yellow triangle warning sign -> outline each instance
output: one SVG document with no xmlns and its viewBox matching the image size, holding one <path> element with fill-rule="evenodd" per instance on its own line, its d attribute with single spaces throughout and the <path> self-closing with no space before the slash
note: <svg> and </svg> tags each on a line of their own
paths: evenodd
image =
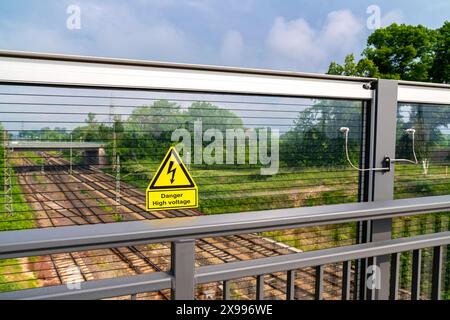
<svg viewBox="0 0 450 320">
<path fill-rule="evenodd" d="M 164 210 L 182 208 L 194 208 L 198 207 L 198 188 L 174 147 L 171 147 L 159 167 L 155 175 L 149 184 L 146 191 L 147 197 L 147 203 L 146 207 L 148 211 L 159 210 Z"/>
</svg>

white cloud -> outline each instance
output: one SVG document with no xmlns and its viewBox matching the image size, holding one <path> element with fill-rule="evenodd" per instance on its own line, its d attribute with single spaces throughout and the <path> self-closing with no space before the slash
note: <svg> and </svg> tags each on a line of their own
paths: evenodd
<svg viewBox="0 0 450 320">
<path fill-rule="evenodd" d="M 90 30 L 91 47 L 96 51 L 103 52 L 111 52 L 112 55 L 126 57 L 168 60 L 187 59 L 193 55 L 193 50 L 192 41 L 189 41 L 184 32 L 175 25 L 163 19 L 159 19 L 150 15 L 143 18 L 125 4 L 112 4 L 108 6 L 98 6 L 87 3 L 82 5 L 83 11 L 82 17 L 85 28 Z"/>
<path fill-rule="evenodd" d="M 240 64 L 242 56 L 244 49 L 244 42 L 242 36 L 240 32 L 235 30 L 231 30 L 226 33 L 223 39 L 220 50 L 220 55 L 221 59 L 225 64 L 229 64 L 236 65 Z"/>
<path fill-rule="evenodd" d="M 17 21 L 0 21 L 0 29 L 4 31 L 0 35 L 0 47 L 21 50 L 47 52 L 57 52 L 73 54 L 80 54 L 149 59 L 153 60 L 188 61 L 196 56 L 197 49 L 194 41 L 187 36 L 182 29 L 165 19 L 154 17 L 149 14 L 144 16 L 138 14 L 134 8 L 122 3 L 110 3 L 106 5 L 100 5 L 96 2 L 78 1 L 81 8 L 81 30 L 67 30 L 65 22 L 66 15 L 65 10 L 61 10 L 61 23 L 57 25 L 56 21 L 36 27 L 36 23 L 32 21 L 26 23 Z"/>
<path fill-rule="evenodd" d="M 315 29 L 304 19 L 299 19 L 290 21 L 286 21 L 283 17 L 277 17 L 267 37 L 266 43 L 271 51 L 271 58 L 275 64 L 285 67 L 286 65 L 307 71 L 311 71 L 324 70 L 330 61 L 356 50 L 360 42 L 363 31 L 363 23 L 347 10 L 329 12 L 326 21 L 321 28 Z"/>
<path fill-rule="evenodd" d="M 268 35 L 267 42 L 271 49 L 289 58 L 301 60 L 304 59 L 310 59 L 318 56 L 315 54 L 320 51 L 316 44 L 315 37 L 316 37 L 316 33 L 304 19 L 300 19 L 292 21 L 287 21 L 282 17 L 277 17 Z"/>
<path fill-rule="evenodd" d="M 342 52 L 348 53 L 348 51 L 354 49 L 355 45 L 359 43 L 359 38 L 362 34 L 363 29 L 363 25 L 349 10 L 343 10 L 341 11 L 334 11 L 328 14 L 327 21 L 317 40 L 321 48 L 337 51 L 337 53 Z"/>
</svg>

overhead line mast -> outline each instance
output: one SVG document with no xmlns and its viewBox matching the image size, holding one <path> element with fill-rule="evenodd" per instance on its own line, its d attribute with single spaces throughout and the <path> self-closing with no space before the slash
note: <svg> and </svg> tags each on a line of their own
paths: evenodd
<svg viewBox="0 0 450 320">
<path fill-rule="evenodd" d="M 3 166 L 4 170 L 4 211 L 9 215 L 13 215 L 14 211 L 13 205 L 12 184 L 12 172 L 10 152 L 8 134 L 5 129 L 3 132 L 3 148 L 4 146 L 3 154 L 3 158 L 4 162 Z"/>
</svg>

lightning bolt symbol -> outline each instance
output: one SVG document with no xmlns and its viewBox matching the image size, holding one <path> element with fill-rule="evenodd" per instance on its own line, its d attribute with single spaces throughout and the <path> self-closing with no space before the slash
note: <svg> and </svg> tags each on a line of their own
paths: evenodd
<svg viewBox="0 0 450 320">
<path fill-rule="evenodd" d="M 174 181 L 174 177 L 176 170 L 176 168 L 173 168 L 172 170 L 173 164 L 174 166 L 174 161 L 170 161 L 167 173 L 168 174 L 172 173 L 171 183 L 172 185 Z"/>
</svg>

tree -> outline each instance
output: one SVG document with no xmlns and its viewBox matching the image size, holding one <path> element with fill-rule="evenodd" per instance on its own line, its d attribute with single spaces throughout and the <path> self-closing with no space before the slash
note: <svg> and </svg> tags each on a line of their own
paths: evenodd
<svg viewBox="0 0 450 320">
<path fill-rule="evenodd" d="M 367 41 L 367 47 L 363 52 L 363 56 L 374 62 L 378 69 L 380 78 L 387 78 L 408 80 L 421 81 L 430 81 L 429 72 L 432 66 L 437 32 L 429 29 L 421 25 L 415 26 L 401 24 L 403 25 L 393 24 L 387 27 L 378 29 L 370 35 Z"/>
<path fill-rule="evenodd" d="M 186 112 L 187 118 L 188 127 L 192 132 L 194 121 L 201 120 L 202 122 L 202 128 L 203 132 L 211 128 L 217 129 L 223 133 L 225 133 L 227 129 L 243 128 L 243 123 L 242 119 L 233 112 L 226 109 L 221 108 L 212 104 L 208 102 L 193 102 Z"/>
<path fill-rule="evenodd" d="M 398 79 L 416 81 L 428 81 L 448 83 L 450 74 L 449 44 L 450 40 L 450 23 L 446 21 L 441 29 L 431 30 L 421 25 L 415 26 L 402 24 L 402 25 L 393 24 L 385 28 L 376 29 L 368 38 L 366 47 L 362 53 L 362 59 L 356 63 L 353 54 L 347 55 L 343 65 L 334 62 L 330 63 L 328 74 L 355 76 L 366 76 L 391 79 Z"/>
<path fill-rule="evenodd" d="M 372 77 L 378 77 L 379 73 L 378 69 L 374 62 L 366 58 L 360 59 L 356 64 L 354 54 L 350 54 L 345 57 L 345 62 L 342 66 L 335 62 L 331 62 L 329 67 L 328 74 L 349 76 Z"/>
<path fill-rule="evenodd" d="M 342 66 L 335 62 L 330 63 L 328 74 L 355 76 L 367 75 L 372 77 L 420 81 L 429 81 L 445 83 L 450 83 L 450 22 L 445 22 L 443 26 L 435 31 L 420 25 L 416 26 L 393 24 L 385 28 L 379 29 L 372 33 L 367 40 L 367 45 L 362 54 L 362 59 L 356 63 L 353 54 L 347 55 Z M 448 126 L 449 113 L 448 108 L 443 108 L 439 106 L 427 106 L 425 113 L 422 105 L 412 105 L 408 107 L 407 116 L 398 115 L 397 134 L 399 138 L 397 142 L 397 156 L 404 158 L 411 157 L 411 137 L 403 130 L 410 128 L 416 128 L 416 146 L 418 158 L 424 160 L 429 159 L 432 146 L 446 142 L 441 129 Z"/>
<path fill-rule="evenodd" d="M 345 163 L 344 144 L 343 134 L 338 130 L 343 126 L 347 126 L 351 128 L 349 136 L 349 150 L 350 156 L 354 162 L 358 162 L 359 148 L 358 143 L 361 133 L 360 129 L 362 110 L 362 103 L 349 101 L 319 100 L 312 106 L 300 112 L 292 128 L 281 137 L 280 146 L 281 150 L 290 150 L 281 154 L 281 160 L 291 166 L 310 165 L 333 165 Z"/>
<path fill-rule="evenodd" d="M 171 132 L 176 129 L 183 127 L 184 123 L 185 122 L 179 105 L 173 102 L 170 102 L 166 100 L 159 100 L 150 105 L 135 108 L 125 124 L 126 131 L 133 131 L 138 133 L 138 135 L 144 136 L 149 134 L 155 137 L 170 137 Z"/>
<path fill-rule="evenodd" d="M 447 21 L 438 31 L 436 44 L 435 49 L 435 56 L 432 67 L 430 72 L 431 80 L 434 82 L 446 83 L 450 83 L 450 22 Z"/>
<path fill-rule="evenodd" d="M 97 122 L 95 113 L 89 112 L 86 119 L 85 120 L 85 121 L 87 124 L 92 125 L 96 123 Z"/>
</svg>

